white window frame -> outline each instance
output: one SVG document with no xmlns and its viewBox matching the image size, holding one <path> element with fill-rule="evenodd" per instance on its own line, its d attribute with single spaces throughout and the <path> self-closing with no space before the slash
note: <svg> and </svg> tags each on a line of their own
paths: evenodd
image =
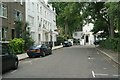
<svg viewBox="0 0 120 80">
<path fill-rule="evenodd" d="M 7 18 L 7 7 L 6 5 L 0 2 L 0 17 Z M 4 12 L 5 10 L 6 12 Z M 4 7 L 3 8 L 3 6 L 4 6 Z M 4 14 L 5 14 L 5 15 L 4 16 Z"/>
<path fill-rule="evenodd" d="M 34 25 L 34 17 L 33 17 L 29 15 L 28 14 L 29 26 L 33 27 Z"/>
<path fill-rule="evenodd" d="M 14 12 L 15 10 L 14 19 L 15 17 L 15 21 L 22 21 L 23 15 L 21 11 L 15 9 Z M 18 20 L 17 12 L 19 12 L 20 13 L 19 18 Z"/>
</svg>

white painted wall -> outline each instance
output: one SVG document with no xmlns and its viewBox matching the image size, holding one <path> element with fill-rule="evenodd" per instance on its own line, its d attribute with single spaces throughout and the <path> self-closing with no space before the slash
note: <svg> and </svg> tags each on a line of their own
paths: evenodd
<svg viewBox="0 0 120 80">
<path fill-rule="evenodd" d="M 92 45 L 94 42 L 94 37 L 93 32 L 90 31 L 92 30 L 94 26 L 91 22 L 90 24 L 88 24 L 84 26 L 83 25 L 83 30 L 82 31 L 74 32 L 73 34 L 73 38 L 78 39 L 80 39 L 80 45 L 86 45 L 87 44 Z M 88 36 L 88 43 L 86 43 L 86 36 Z M 82 40 L 82 35 L 84 38 Z M 77 34 L 77 35 L 76 36 L 76 34 Z"/>
<path fill-rule="evenodd" d="M 90 31 L 93 29 L 94 25 L 91 23 L 86 25 L 83 27 L 83 33 L 85 34 L 83 42 L 84 44 L 83 45 L 87 44 L 86 43 L 86 39 L 85 36 L 88 35 L 88 44 L 91 45 L 94 43 L 94 37 L 93 32 Z"/>
</svg>

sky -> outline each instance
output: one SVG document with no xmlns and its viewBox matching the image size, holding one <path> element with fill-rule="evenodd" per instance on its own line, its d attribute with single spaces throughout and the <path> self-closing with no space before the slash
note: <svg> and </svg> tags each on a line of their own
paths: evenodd
<svg viewBox="0 0 120 80">
<path fill-rule="evenodd" d="M 49 0 L 44 0 L 46 4 L 46 2 Z"/>
</svg>

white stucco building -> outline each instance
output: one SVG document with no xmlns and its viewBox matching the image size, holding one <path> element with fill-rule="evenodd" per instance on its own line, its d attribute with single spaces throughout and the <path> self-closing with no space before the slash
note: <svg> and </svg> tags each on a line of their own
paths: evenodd
<svg viewBox="0 0 120 80">
<path fill-rule="evenodd" d="M 73 38 L 78 39 L 79 39 L 80 43 L 80 45 L 92 45 L 94 42 L 94 37 L 93 32 L 90 31 L 93 29 L 94 25 L 90 23 L 91 24 L 88 24 L 84 26 L 83 25 L 83 30 L 82 31 L 74 32 L 73 34 Z"/>
<path fill-rule="evenodd" d="M 59 34 L 55 31 L 53 30 L 57 29 L 56 24 L 56 16 L 55 9 L 53 9 L 51 5 L 46 4 L 43 0 L 33 0 L 35 1 L 31 0 L 26 0 L 26 20 L 29 24 L 29 27 L 32 39 L 35 41 L 35 44 L 47 43 L 52 41 L 54 46 L 54 42 L 56 41 L 56 35 Z"/>
</svg>

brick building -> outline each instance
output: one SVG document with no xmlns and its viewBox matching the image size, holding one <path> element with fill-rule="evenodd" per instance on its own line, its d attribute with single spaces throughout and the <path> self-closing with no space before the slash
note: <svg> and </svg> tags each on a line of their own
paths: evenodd
<svg viewBox="0 0 120 80">
<path fill-rule="evenodd" d="M 0 40 L 4 40 L 7 41 L 16 37 L 16 33 L 17 33 L 15 28 L 16 26 L 16 25 L 15 21 L 19 21 L 23 22 L 24 25 L 25 21 L 25 2 L 0 2 L 0 33 L 1 37 L 0 35 Z M 23 26 L 22 29 L 24 29 Z"/>
</svg>

